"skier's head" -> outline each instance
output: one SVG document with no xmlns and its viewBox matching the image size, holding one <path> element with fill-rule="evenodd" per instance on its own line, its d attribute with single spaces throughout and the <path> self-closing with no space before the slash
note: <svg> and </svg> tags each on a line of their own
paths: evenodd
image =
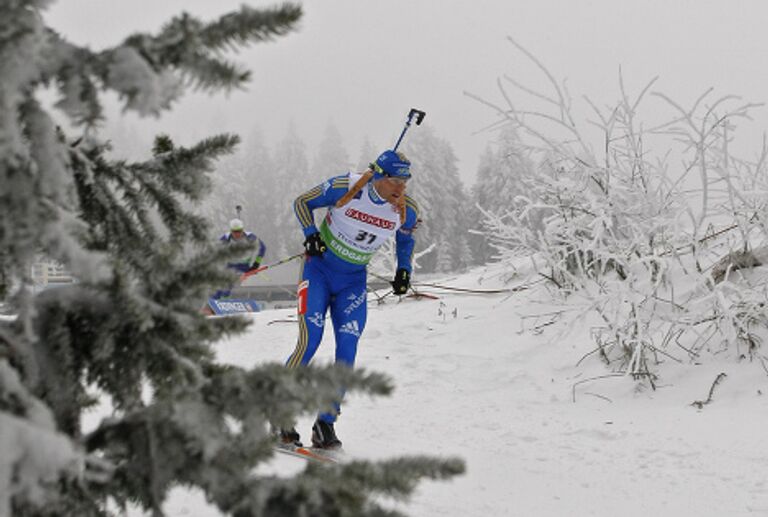
<svg viewBox="0 0 768 517">
<path fill-rule="evenodd" d="M 401 153 L 388 150 L 381 154 L 371 166 L 374 172 L 373 180 L 375 189 L 380 196 L 390 202 L 396 205 L 400 205 L 404 200 L 406 183 L 411 177 L 410 169 L 410 161 Z"/>
<path fill-rule="evenodd" d="M 410 168 L 411 162 L 407 159 L 403 153 L 387 150 L 379 155 L 375 162 L 370 165 L 374 173 L 374 180 L 378 180 L 384 178 L 389 178 L 396 182 L 400 182 L 404 183 L 411 177 Z"/>
<path fill-rule="evenodd" d="M 229 226 L 230 233 L 235 239 L 242 237 L 244 230 L 244 224 L 240 219 L 236 218 L 230 221 Z"/>
</svg>

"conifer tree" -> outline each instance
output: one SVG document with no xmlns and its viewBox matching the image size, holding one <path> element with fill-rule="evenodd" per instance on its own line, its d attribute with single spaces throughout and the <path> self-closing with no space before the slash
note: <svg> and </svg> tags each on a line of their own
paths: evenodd
<svg viewBox="0 0 768 517">
<path fill-rule="evenodd" d="M 318 183 L 328 178 L 350 172 L 352 165 L 345 147 L 340 133 L 337 127 L 333 124 L 329 123 L 326 128 L 317 152 L 312 162 L 311 175 L 316 178 Z"/>
<path fill-rule="evenodd" d="M 532 183 L 536 181 L 534 162 L 527 156 L 528 152 L 521 143 L 514 127 L 509 124 L 500 130 L 493 146 L 487 148 L 481 159 L 478 169 L 476 181 L 471 190 L 471 204 L 469 208 L 469 215 L 472 230 L 479 232 L 484 230 L 483 223 L 488 213 L 501 218 L 507 213 L 520 208 L 515 206 L 515 199 L 530 193 Z M 489 244 L 487 234 L 471 233 L 469 241 L 477 263 L 486 263 L 494 257 L 494 250 Z"/>
<path fill-rule="evenodd" d="M 247 180 L 248 170 L 248 164 L 241 145 L 238 151 L 217 161 L 215 168 L 210 196 L 205 200 L 203 212 L 215 225 L 214 229 L 220 232 L 226 231 L 228 222 L 237 215 L 236 207 L 247 205 L 249 185 Z M 246 217 L 240 217 L 243 221 Z"/>
<path fill-rule="evenodd" d="M 300 248 L 303 237 L 293 211 L 293 201 L 300 193 L 313 187 L 320 182 L 322 178 L 316 178 L 310 171 L 305 144 L 296 131 L 295 125 L 291 122 L 284 137 L 278 144 L 273 155 L 275 167 L 275 190 L 268 203 L 267 209 L 274 219 L 275 249 L 279 258 L 295 254 Z"/>
<path fill-rule="evenodd" d="M 244 143 L 242 168 L 243 174 L 242 196 L 244 209 L 242 218 L 247 228 L 255 233 L 267 246 L 267 253 L 272 259 L 283 258 L 275 253 L 274 248 L 277 242 L 273 221 L 273 215 L 268 210 L 268 206 L 276 191 L 275 178 L 275 167 L 272 155 L 264 140 L 264 136 L 260 130 L 254 128 Z"/>
<path fill-rule="evenodd" d="M 272 217 L 266 208 L 276 188 L 274 184 L 274 167 L 269 149 L 265 145 L 262 135 L 258 128 L 254 128 L 249 136 L 243 143 L 238 152 L 217 162 L 211 195 L 204 201 L 202 210 L 217 227 L 214 228 L 222 232 L 226 231 L 228 222 L 237 215 L 236 206 L 242 206 L 240 218 L 244 223 L 246 229 L 254 232 L 267 244 L 274 240 L 272 228 Z"/>
<path fill-rule="evenodd" d="M 377 150 L 366 136 L 361 146 L 359 157 L 355 171 L 356 172 L 360 172 L 365 171 L 384 149 Z"/>
<path fill-rule="evenodd" d="M 377 464 L 355 463 L 330 470 L 309 467 L 294 480 L 253 476 L 253 467 L 271 454 L 268 423 L 285 424 L 301 412 L 330 406 L 340 386 L 386 394 L 391 386 L 382 376 L 344 369 L 286 369 L 279 365 L 264 365 L 250 370 L 216 363 L 210 344 L 224 335 L 245 329 L 243 320 L 206 320 L 197 311 L 198 301 L 211 287 L 231 280 L 221 265 L 249 248 L 211 246 L 206 221 L 187 207 L 208 192 L 213 160 L 232 151 L 239 138 L 231 135 L 213 136 L 187 148 L 176 146 L 170 137 L 160 135 L 144 161 L 110 161 L 107 145 L 96 137 L 96 122 L 102 118 L 101 90 L 117 91 L 127 109 L 158 115 L 183 93 L 183 83 L 212 91 L 237 87 L 248 79 L 248 72 L 220 57 L 222 50 L 289 33 L 301 15 L 301 8 L 291 4 L 262 11 L 245 7 L 208 24 L 185 14 L 171 20 L 157 35 L 135 34 L 117 47 L 98 52 L 72 45 L 44 25 L 43 1 L 5 2 L 0 9 L 0 250 L 17 318 L 0 324 L 0 516 L 110 515 L 109 507 L 133 502 L 159 516 L 168 490 L 177 485 L 199 487 L 222 512 L 235 515 L 380 515 L 385 512 L 371 496 L 380 493 L 405 497 L 420 477 L 445 478 L 462 470 L 461 462 L 414 458 Z M 35 294 L 29 287 L 29 263 L 40 252 L 66 265 L 79 280 L 76 284 Z M 67 135 L 37 98 L 46 85 L 54 85 L 59 96 L 58 105 L 81 135 Z M 81 429 L 81 415 L 97 398 L 110 400 L 115 413 L 92 431 Z"/>
<path fill-rule="evenodd" d="M 456 157 L 449 143 L 436 135 L 430 127 L 421 128 L 412 134 L 403 149 L 412 164 L 413 179 L 408 187 L 408 191 L 418 203 L 425 222 L 418 231 L 416 252 L 421 251 L 435 243 L 435 251 L 424 256 L 420 261 L 424 272 L 439 272 L 458 271 L 471 265 L 473 261 L 468 243 L 469 231 L 469 222 L 468 218 L 469 200 L 459 176 Z"/>
</svg>

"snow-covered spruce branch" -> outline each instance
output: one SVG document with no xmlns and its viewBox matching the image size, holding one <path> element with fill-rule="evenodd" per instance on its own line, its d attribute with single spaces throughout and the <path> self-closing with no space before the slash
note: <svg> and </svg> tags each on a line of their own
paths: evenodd
<svg viewBox="0 0 768 517">
<path fill-rule="evenodd" d="M 226 135 L 206 139 L 188 148 L 175 146 L 170 136 L 162 136 L 133 163 L 111 160 L 108 144 L 98 139 L 105 91 L 116 93 L 125 108 L 141 115 L 159 115 L 184 93 L 186 85 L 213 91 L 241 87 L 250 73 L 225 58 L 223 51 L 285 34 L 293 30 L 303 10 L 293 3 L 266 10 L 245 7 L 209 23 L 183 14 L 155 34 L 134 34 L 118 46 L 98 52 L 72 44 L 45 24 L 44 2 L 4 2 L 0 24 L 13 34 L 0 40 L 0 141 L 4 147 L 0 164 L 0 278 L 5 284 L 2 300 L 18 317 L 0 323 L 0 515 L 106 515 L 116 503 L 124 512 L 128 503 L 162 516 L 164 499 L 173 486 L 197 487 L 222 512 L 240 515 L 282 514 L 274 508 L 294 504 L 285 488 L 300 486 L 309 501 L 307 514 L 381 515 L 372 494 L 391 493 L 406 497 L 418 478 L 445 479 L 464 470 L 460 461 L 417 458 L 382 465 L 355 463 L 370 474 L 359 476 L 352 468 L 335 471 L 339 483 L 328 491 L 322 482 L 329 473 L 310 468 L 300 481 L 257 476 L 255 467 L 271 455 L 274 443 L 269 424 L 286 425 L 301 413 L 329 407 L 343 387 L 373 394 L 386 394 L 392 389 L 387 378 L 357 370 L 285 369 L 281 364 L 249 370 L 216 362 L 211 344 L 246 327 L 244 320 L 206 320 L 198 310 L 206 295 L 232 280 L 222 272 L 230 251 L 218 253 L 207 246 L 210 228 L 193 206 L 209 189 L 214 160 L 233 150 L 238 138 Z M 79 282 L 38 293 L 32 290 L 29 265 L 41 253 L 74 272 Z M 94 432 L 83 427 L 83 413 L 96 402 L 94 388 L 113 412 Z M 52 88 L 64 121 L 55 120 L 41 100 Z M 355 498 L 349 498 L 348 483 L 354 483 Z"/>
</svg>

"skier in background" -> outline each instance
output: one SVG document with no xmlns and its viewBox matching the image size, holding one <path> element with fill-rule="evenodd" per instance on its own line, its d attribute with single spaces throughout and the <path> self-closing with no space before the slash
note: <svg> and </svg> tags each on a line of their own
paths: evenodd
<svg viewBox="0 0 768 517">
<path fill-rule="evenodd" d="M 246 273 L 259 268 L 265 254 L 266 248 L 264 244 L 254 233 L 244 230 L 244 225 L 241 219 L 235 218 L 230 221 L 229 226 L 229 231 L 221 236 L 219 240 L 224 244 L 229 244 L 237 242 L 258 242 L 258 249 L 255 256 L 251 256 L 237 262 L 228 263 L 227 267 L 241 273 Z M 218 299 L 231 295 L 231 287 L 228 289 L 217 290 L 211 298 Z"/>
<path fill-rule="evenodd" d="M 367 264 L 377 249 L 394 235 L 396 240 L 397 268 L 392 285 L 395 294 L 404 295 L 410 286 L 411 263 L 415 242 L 413 234 L 420 216 L 417 204 L 405 194 L 406 182 L 411 178 L 410 163 L 403 154 L 388 150 L 381 154 L 366 172 L 336 176 L 299 196 L 294 203 L 294 209 L 305 236 L 305 254 L 298 289 L 299 336 L 295 350 L 286 362 L 289 368 L 307 365 L 313 357 L 322 338 L 328 309 L 331 317 L 336 343 L 335 359 L 337 363 L 353 367 L 359 339 L 366 324 L 367 308 Z M 319 414 L 312 428 L 312 444 L 318 448 L 336 449 L 342 447 L 333 427 L 341 408 L 336 404 L 333 412 Z M 300 436 L 294 428 L 279 430 L 282 443 L 301 445 Z M 313 210 L 329 207 L 319 229 L 315 225 Z"/>
</svg>

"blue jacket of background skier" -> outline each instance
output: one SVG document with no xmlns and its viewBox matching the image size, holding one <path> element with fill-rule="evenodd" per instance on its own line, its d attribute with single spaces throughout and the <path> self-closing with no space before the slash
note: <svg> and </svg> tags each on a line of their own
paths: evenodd
<svg viewBox="0 0 768 517">
<path fill-rule="evenodd" d="M 244 273 L 254 268 L 259 268 L 265 254 L 266 248 L 264 244 L 254 233 L 247 231 L 242 231 L 243 235 L 242 239 L 249 242 L 258 242 L 258 249 L 256 255 L 237 262 L 228 263 L 227 267 L 235 270 L 239 272 Z M 232 236 L 232 232 L 227 232 L 221 236 L 219 240 L 226 245 L 238 241 Z"/>
</svg>

